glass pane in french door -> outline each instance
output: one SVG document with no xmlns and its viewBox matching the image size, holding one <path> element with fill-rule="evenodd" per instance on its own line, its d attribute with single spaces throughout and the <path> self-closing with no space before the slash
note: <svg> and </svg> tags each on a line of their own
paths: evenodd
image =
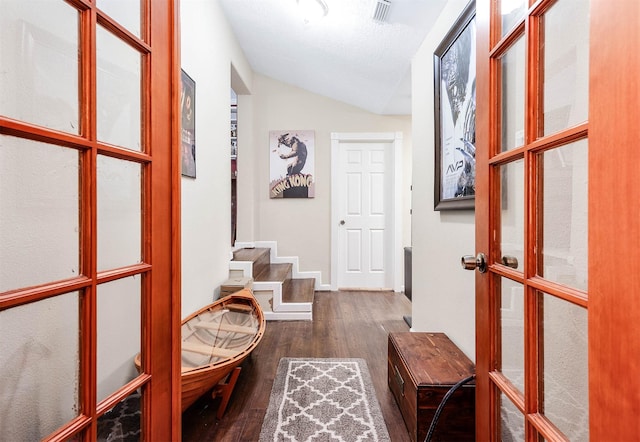
<svg viewBox="0 0 640 442">
<path fill-rule="evenodd" d="M 500 9 L 502 36 L 506 35 L 526 14 L 527 6 L 527 0 L 500 0 Z"/>
<path fill-rule="evenodd" d="M 587 338 L 587 309 L 540 291 L 539 296 L 543 311 L 542 320 L 544 361 L 542 371 L 543 384 L 542 393 L 542 410 L 545 416 L 572 441 L 589 441 L 589 416 Z"/>
<path fill-rule="evenodd" d="M 501 280 L 501 296 L 500 319 L 501 364 L 500 371 L 520 392 L 524 394 L 524 376 L 525 372 L 524 367 L 525 362 L 524 349 L 525 330 L 524 313 L 524 288 L 522 284 L 503 277 Z"/>
<path fill-rule="evenodd" d="M 542 185 L 542 220 L 543 228 L 541 233 L 542 269 L 538 269 L 538 274 L 548 280 L 586 291 L 588 282 L 588 161 L 588 143 L 585 139 L 570 144 L 548 150 L 540 155 L 541 165 L 540 169 Z"/>
<path fill-rule="evenodd" d="M 548 135 L 586 121 L 588 116 L 589 25 L 589 0 L 563 0 L 555 2 L 543 17 L 543 34 L 541 38 L 541 57 L 544 64 L 543 93 L 543 110 L 544 118 L 543 134 Z"/>
<path fill-rule="evenodd" d="M 525 440 L 525 431 L 524 416 L 503 392 L 499 397 L 500 407 L 500 442 L 520 442 Z"/>
<path fill-rule="evenodd" d="M 80 274 L 79 221 L 79 179 L 80 159 L 77 150 L 0 134 L 0 245 L 0 292 L 76 277 Z"/>
<path fill-rule="evenodd" d="M 500 63 L 502 76 L 501 81 L 501 118 L 502 122 L 501 149 L 504 152 L 524 145 L 525 124 L 525 39 L 520 37 L 507 51 L 500 59 Z"/>
<path fill-rule="evenodd" d="M 21 0 L 2 0 L 0 4 L 0 115 L 57 130 L 75 134 L 80 133 L 79 102 L 79 15 L 77 10 L 64 1 L 37 1 L 37 6 L 32 2 Z"/>
<path fill-rule="evenodd" d="M 140 263 L 142 259 L 142 167 L 139 163 L 98 155 L 97 164 L 97 194 L 98 254 L 98 270 L 101 271 Z"/>
<path fill-rule="evenodd" d="M 524 206 L 524 160 L 518 159 L 510 163 L 500 166 L 500 180 L 501 198 L 500 202 L 501 214 L 500 218 L 501 222 L 500 230 L 501 234 L 501 259 L 509 258 L 513 268 L 522 271 L 524 264 L 524 237 L 525 229 Z"/>
<path fill-rule="evenodd" d="M 80 340 L 79 319 L 80 296 L 78 292 L 72 292 L 43 300 L 0 311 L 0 439 L 4 441 L 38 441 L 79 415 L 80 368 L 79 349 Z"/>
<path fill-rule="evenodd" d="M 97 128 L 98 140 L 111 144 L 124 147 L 136 151 L 142 151 L 142 90 L 142 57 L 140 53 L 103 27 L 97 26 L 96 36 L 97 52 Z"/>
<path fill-rule="evenodd" d="M 97 385 L 98 391 L 97 398 L 98 402 L 116 391 L 137 376 L 135 361 L 136 356 L 140 353 L 141 345 L 141 276 L 136 275 L 129 277 L 98 285 L 97 308 L 97 347 Z"/>
<path fill-rule="evenodd" d="M 97 5 L 100 10 L 104 12 L 137 37 L 141 38 L 141 28 L 142 24 L 141 19 L 141 0 L 97 0 Z"/>
</svg>

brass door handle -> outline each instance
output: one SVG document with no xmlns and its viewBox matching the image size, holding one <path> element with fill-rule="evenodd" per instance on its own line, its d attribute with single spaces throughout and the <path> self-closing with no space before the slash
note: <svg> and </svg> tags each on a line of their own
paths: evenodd
<svg viewBox="0 0 640 442">
<path fill-rule="evenodd" d="M 518 268 L 518 260 L 515 256 L 504 255 L 501 260 L 503 265 L 504 265 L 511 268 L 516 269 Z"/>
<path fill-rule="evenodd" d="M 471 255 L 466 255 L 461 258 L 461 263 L 462 267 L 466 270 L 472 270 L 477 269 L 481 273 L 485 273 L 487 269 L 486 256 L 482 253 L 480 253 L 475 257 Z"/>
</svg>

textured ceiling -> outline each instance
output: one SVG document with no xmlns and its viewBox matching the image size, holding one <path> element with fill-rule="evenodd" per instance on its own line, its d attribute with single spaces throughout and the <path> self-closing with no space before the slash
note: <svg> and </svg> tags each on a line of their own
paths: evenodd
<svg viewBox="0 0 640 442">
<path fill-rule="evenodd" d="M 321 95 L 353 105 L 378 114 L 396 114 L 407 115 L 411 113 L 411 93 L 410 66 L 411 60 L 448 0 L 392 0 L 387 22 L 381 23 L 372 20 L 376 0 L 325 0 L 329 8 L 328 15 L 317 21 L 305 22 L 298 10 L 296 0 L 218 0 L 253 70 L 258 73 Z"/>
</svg>

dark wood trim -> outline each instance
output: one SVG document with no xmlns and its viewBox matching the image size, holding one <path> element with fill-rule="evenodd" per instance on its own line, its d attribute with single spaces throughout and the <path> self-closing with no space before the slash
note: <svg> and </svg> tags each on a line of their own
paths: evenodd
<svg viewBox="0 0 640 442">
<path fill-rule="evenodd" d="M 635 440 L 640 432 L 638 409 L 640 402 L 640 358 L 640 340 L 638 330 L 640 319 L 640 274 L 637 265 L 640 260 L 640 223 L 638 219 L 640 195 L 640 188 L 637 184 L 638 170 L 638 110 L 640 106 L 640 56 L 640 29 L 637 24 L 640 13 L 640 1 L 615 1 L 615 8 L 609 0 L 591 0 L 590 20 L 589 157 L 589 313 L 588 317 L 589 349 L 589 407 L 591 440 Z"/>
<path fill-rule="evenodd" d="M 92 144 L 82 135 L 72 134 L 47 128 L 30 123 L 23 122 L 0 116 L 0 134 L 8 135 L 45 143 L 77 148 L 81 150 L 91 148 Z M 81 126 L 84 126 L 84 119 L 81 118 Z M 82 115 L 82 103 L 80 109 Z"/>
<path fill-rule="evenodd" d="M 73 440 L 74 435 L 85 429 L 89 426 L 91 422 L 90 418 L 86 416 L 81 414 L 66 425 L 62 427 L 55 432 L 42 439 L 42 442 L 64 441 Z"/>
<path fill-rule="evenodd" d="M 114 392 L 102 400 L 100 402 L 97 406 L 97 415 L 101 415 L 108 411 L 126 398 L 138 389 L 143 387 L 151 378 L 147 375 L 142 375 L 137 377 L 118 390 Z"/>
<path fill-rule="evenodd" d="M 101 13 L 97 16 L 98 24 L 112 33 L 121 39 L 136 50 L 143 54 L 147 54 L 151 52 L 151 47 L 139 37 L 136 36 L 127 29 L 115 21 L 110 17 Z M 144 25 L 141 29 L 141 33 L 144 34 Z M 144 20 L 145 24 L 149 20 Z M 144 5 L 144 1 L 140 3 Z"/>
<path fill-rule="evenodd" d="M 489 53 L 490 58 L 497 59 L 505 55 L 508 50 L 525 34 L 525 23 L 521 22 L 519 25 L 515 26 L 512 30 L 493 45 Z M 498 20 L 500 20 L 499 15 L 498 16 Z"/>
<path fill-rule="evenodd" d="M 151 265 L 144 263 L 134 265 L 105 271 L 98 272 L 96 276 L 97 282 L 100 284 L 118 279 L 124 278 L 130 276 L 146 273 L 152 269 Z"/>
<path fill-rule="evenodd" d="M 525 407 L 525 399 L 523 393 L 516 388 L 512 383 L 502 372 L 498 371 L 493 371 L 489 373 L 489 376 L 498 389 L 504 394 L 513 402 L 515 406 L 520 412 L 524 413 Z"/>
<path fill-rule="evenodd" d="M 96 278 L 97 270 L 97 149 L 95 141 L 97 137 L 97 62 L 96 23 L 97 17 L 95 6 L 83 12 L 81 43 L 82 77 L 81 94 L 83 98 L 81 116 L 82 133 L 90 143 L 90 149 L 85 152 L 82 158 L 81 179 L 82 190 L 80 211 L 83 217 L 80 241 L 80 254 L 82 261 L 82 273 L 93 281 L 83 292 L 80 347 L 81 361 L 80 375 L 81 406 L 84 414 L 90 418 L 89 425 L 83 436 L 90 441 L 95 440 L 97 432 L 97 414 L 96 410 L 97 396 L 97 286 Z"/>
<path fill-rule="evenodd" d="M 145 440 L 180 439 L 181 423 L 180 394 L 180 312 L 181 308 L 180 271 L 180 222 L 179 208 L 180 198 L 178 149 L 179 123 L 177 118 L 179 81 L 178 22 L 178 0 L 168 0 L 163 2 L 147 0 L 148 21 L 154 25 L 149 28 L 152 47 L 150 71 L 146 78 L 150 81 L 150 114 L 149 143 L 151 147 L 153 173 L 148 178 L 146 191 L 151 192 L 146 209 L 151 210 L 151 237 L 149 232 L 145 233 L 144 244 L 150 244 L 150 261 L 152 268 L 148 283 L 150 289 L 144 299 L 144 311 L 150 327 L 144 338 L 146 352 L 145 369 L 152 377 L 145 390 L 143 405 Z"/>
<path fill-rule="evenodd" d="M 20 305 L 42 300 L 58 295 L 75 291 L 81 291 L 86 287 L 91 285 L 92 280 L 83 276 L 52 283 L 47 283 L 42 285 L 5 292 L 0 297 L 0 311 Z"/>
<path fill-rule="evenodd" d="M 476 253 L 483 252 L 489 257 L 490 263 L 495 253 L 492 249 L 489 228 L 495 215 L 489 211 L 489 195 L 500 191 L 491 184 L 490 175 L 489 158 L 491 157 L 492 143 L 495 143 L 495 132 L 492 128 L 492 120 L 495 116 L 495 94 L 490 93 L 494 84 L 490 72 L 491 63 L 489 53 L 491 38 L 490 18 L 492 13 L 492 2 L 487 0 L 478 0 L 476 11 L 476 56 L 477 60 L 476 71 L 476 102 L 485 104 L 476 108 L 476 198 L 475 203 L 476 235 Z M 490 296 L 493 276 L 491 272 L 476 274 L 476 405 L 476 440 L 490 441 L 498 423 L 493 418 L 492 412 L 495 408 L 497 399 L 489 375 L 493 368 L 491 354 L 494 354 L 494 330 L 496 322 L 495 309 Z"/>
<path fill-rule="evenodd" d="M 172 153 L 170 157 L 171 169 L 171 246 L 172 254 L 170 263 L 172 280 L 171 290 L 172 296 L 172 309 L 170 313 L 170 323 L 174 326 L 172 330 L 171 351 L 171 362 L 172 374 L 170 387 L 172 400 L 171 407 L 171 434 L 172 440 L 180 440 L 182 436 L 181 371 L 181 323 L 182 315 L 181 306 L 182 294 L 181 269 L 182 257 L 181 234 L 181 186 L 182 178 L 181 171 L 182 167 L 181 154 L 181 134 L 179 129 L 181 124 L 180 105 L 180 63 L 181 57 L 180 50 L 181 46 L 180 35 L 180 0 L 170 0 L 169 26 L 172 31 L 170 40 L 171 46 L 169 51 L 171 71 L 170 76 L 170 81 L 172 85 L 171 96 L 172 110 Z"/>
<path fill-rule="evenodd" d="M 570 440 L 547 418 L 541 413 L 534 413 L 527 416 L 527 420 L 530 425 L 530 440 L 536 441 L 540 440 L 535 433 L 536 431 L 546 435 L 545 440 L 561 442 L 570 442 Z"/>
<path fill-rule="evenodd" d="M 525 150 L 524 159 L 524 172 L 525 176 L 524 191 L 524 267 L 523 271 L 525 279 L 524 288 L 524 362 L 525 423 L 528 416 L 537 412 L 539 404 L 539 393 L 543 383 L 538 374 L 539 363 L 542 362 L 541 345 L 539 338 L 543 333 L 539 325 L 539 301 L 537 291 L 528 285 L 528 279 L 535 275 L 537 267 L 535 245 L 538 237 L 539 217 L 538 203 L 541 202 L 538 193 L 538 164 L 536 155 L 527 149 L 529 144 L 536 139 L 542 111 L 537 107 L 542 100 L 542 90 L 540 68 L 539 19 L 525 15 L 525 53 L 526 61 L 525 68 L 524 141 Z M 532 441 L 539 440 L 531 425 L 525 424 L 525 440 Z"/>
<path fill-rule="evenodd" d="M 544 292 L 582 307 L 588 307 L 588 297 L 586 292 L 544 279 L 538 276 L 534 276 L 526 282 L 528 286 Z"/>
</svg>

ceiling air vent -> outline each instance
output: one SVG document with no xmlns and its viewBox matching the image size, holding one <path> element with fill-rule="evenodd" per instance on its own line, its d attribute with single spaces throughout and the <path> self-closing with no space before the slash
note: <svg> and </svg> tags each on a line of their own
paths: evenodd
<svg viewBox="0 0 640 442">
<path fill-rule="evenodd" d="M 375 8 L 373 14 L 373 20 L 379 22 L 386 22 L 388 17 L 391 3 L 390 0 L 375 0 Z"/>
</svg>

